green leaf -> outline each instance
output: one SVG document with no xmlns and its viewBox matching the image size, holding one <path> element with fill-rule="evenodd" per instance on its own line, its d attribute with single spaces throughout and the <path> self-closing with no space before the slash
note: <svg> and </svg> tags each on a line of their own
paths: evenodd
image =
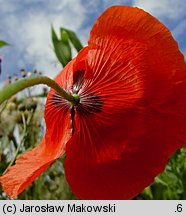
<svg viewBox="0 0 186 216">
<path fill-rule="evenodd" d="M 9 45 L 7 42 L 0 40 L 0 47 L 1 47 Z"/>
<path fill-rule="evenodd" d="M 150 186 L 149 186 L 145 188 L 143 192 L 145 194 L 151 199 L 153 199 L 153 196 L 152 191 Z"/>
<path fill-rule="evenodd" d="M 61 39 L 62 44 L 63 46 L 63 50 L 64 54 L 68 61 L 68 62 L 72 59 L 71 46 L 70 48 L 69 38 L 68 34 L 62 29 L 60 29 Z"/>
<path fill-rule="evenodd" d="M 68 35 L 71 42 L 77 51 L 78 53 L 83 47 L 83 46 L 78 38 L 74 32 L 64 28 L 60 28 L 65 31 L 66 31 L 66 32 Z"/>
<path fill-rule="evenodd" d="M 155 176 L 155 182 L 158 183 L 159 183 L 165 186 L 168 186 L 166 182 L 162 180 L 158 175 L 156 178 Z"/>
<path fill-rule="evenodd" d="M 69 40 L 68 36 L 65 31 L 61 31 L 60 34 L 61 32 L 61 39 L 58 38 L 55 32 L 53 26 L 52 29 L 52 40 L 54 48 L 55 53 L 58 59 L 64 68 L 72 58 L 71 49 L 69 42 Z"/>
</svg>

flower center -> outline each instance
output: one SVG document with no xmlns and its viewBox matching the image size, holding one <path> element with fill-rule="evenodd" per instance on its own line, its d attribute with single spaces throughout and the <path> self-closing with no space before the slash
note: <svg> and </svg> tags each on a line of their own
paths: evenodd
<svg viewBox="0 0 186 216">
<path fill-rule="evenodd" d="M 91 85 L 91 80 L 89 79 L 84 79 L 85 70 L 79 70 L 74 73 L 73 79 L 73 81 L 74 79 L 72 88 L 73 96 L 74 96 L 79 98 L 79 102 L 77 106 L 75 106 L 75 111 L 76 111 L 80 114 L 86 115 L 95 113 L 100 112 L 102 111 L 103 101 L 96 93 L 89 92 L 88 89 L 89 85 Z M 95 87 L 96 89 L 96 86 Z"/>
<path fill-rule="evenodd" d="M 87 79 L 84 79 L 85 70 L 80 70 L 76 72 L 75 71 L 73 78 L 73 84 L 71 89 L 71 93 L 77 103 L 78 104 L 71 104 L 66 100 L 56 93 L 52 96 L 52 104 L 57 108 L 65 108 L 70 109 L 68 108 L 73 108 L 73 112 L 77 112 L 81 115 L 87 115 L 97 113 L 102 111 L 103 101 L 100 96 L 97 95 L 96 92 L 89 92 L 88 88 L 91 84 L 91 80 Z"/>
</svg>

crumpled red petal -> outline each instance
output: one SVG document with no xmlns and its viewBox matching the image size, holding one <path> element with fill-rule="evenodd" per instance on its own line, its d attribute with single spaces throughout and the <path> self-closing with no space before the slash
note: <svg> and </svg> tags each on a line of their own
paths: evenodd
<svg viewBox="0 0 186 216">
<path fill-rule="evenodd" d="M 97 20 L 91 32 L 88 46 L 85 52 L 84 60 L 85 72 L 81 92 L 84 102 L 93 113 L 84 113 L 77 109 L 74 121 L 74 135 L 67 145 L 65 165 L 66 177 L 74 193 L 81 199 L 130 199 L 139 193 L 152 182 L 155 176 L 163 171 L 168 159 L 176 149 L 181 148 L 186 141 L 186 74 L 186 67 L 183 56 L 178 49 L 178 46 L 168 29 L 156 19 L 147 13 L 140 9 L 124 6 L 114 6 L 105 11 Z M 99 101 L 99 109 L 95 110 L 97 101 L 87 104 L 87 95 L 94 95 Z M 76 71 L 79 66 L 76 62 Z M 92 76 L 85 76 L 92 73 Z"/>
<path fill-rule="evenodd" d="M 152 16 L 140 9 L 123 6 L 116 6 L 110 8 L 103 13 L 96 22 L 91 32 L 88 47 L 84 48 L 55 80 L 67 91 L 72 93 L 77 92 L 80 96 L 80 104 L 73 108 L 51 89 L 47 102 L 45 113 L 45 117 L 47 129 L 45 137 L 39 146 L 19 158 L 14 166 L 8 169 L 7 173 L 0 179 L 4 189 L 11 197 L 15 197 L 57 158 L 63 154 L 66 148 L 65 170 L 67 179 L 73 192 L 81 199 L 130 199 L 140 192 L 153 181 L 154 177 L 163 170 L 171 154 L 177 149 L 182 147 L 186 140 L 186 96 L 186 67 L 183 56 L 178 49 L 177 45 L 168 29 Z"/>
<path fill-rule="evenodd" d="M 15 198 L 19 194 L 29 185 L 55 160 L 64 154 L 66 146 L 66 144 L 72 135 L 72 127 L 70 109 L 66 101 L 62 101 L 60 97 L 57 95 L 54 96 L 55 93 L 52 89 L 49 93 L 45 109 L 46 133 L 40 144 L 35 148 L 27 152 L 17 159 L 15 165 L 9 168 L 5 174 L 0 177 L 0 182 L 2 185 L 3 189 L 11 198 Z M 71 81 L 70 73 L 66 73 L 72 70 L 73 60 L 63 71 L 56 79 L 59 85 L 61 85 L 65 90 Z M 62 103 L 67 105 L 62 106 L 58 106 Z"/>
<path fill-rule="evenodd" d="M 43 148 L 45 144 L 45 139 L 43 139 L 40 145 L 36 148 L 26 153 L 17 160 L 15 165 L 11 167 L 7 170 L 6 174 L 1 177 L 0 176 L 0 181 L 2 185 L 4 191 L 12 198 L 14 198 L 20 193 L 37 177 L 54 161 L 50 158 L 46 157 L 45 152 L 44 150 L 43 152 Z"/>
</svg>

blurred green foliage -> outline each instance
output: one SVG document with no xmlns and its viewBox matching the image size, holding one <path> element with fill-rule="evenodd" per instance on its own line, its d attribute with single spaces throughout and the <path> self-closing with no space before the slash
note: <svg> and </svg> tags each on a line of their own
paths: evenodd
<svg viewBox="0 0 186 216">
<path fill-rule="evenodd" d="M 25 152 L 29 150 L 38 145 L 41 139 L 44 134 L 45 128 L 45 124 L 43 116 L 46 92 L 38 95 L 34 94 L 30 95 L 29 96 L 27 92 L 23 92 L 23 98 L 18 98 L 15 96 L 9 99 L 9 101 L 1 106 L 0 113 L 0 174 L 1 176 L 7 167 L 14 163 L 15 159 Z M 67 182 L 65 178 L 63 166 L 63 158 L 56 161 L 38 178 L 22 193 L 18 197 L 18 199 L 75 199 L 75 196 L 71 192 Z M 4 192 L 0 188 L 0 199 L 9 199 Z"/>
<path fill-rule="evenodd" d="M 2 40 L 0 40 L 0 48 L 5 46 L 10 45 L 8 43 Z"/>
<path fill-rule="evenodd" d="M 169 161 L 163 173 L 162 173 L 156 177 L 153 184 L 145 189 L 142 193 L 137 196 L 136 199 L 167 200 L 186 200 L 186 146 L 184 146 L 184 148 L 177 150 L 174 154 L 169 160 Z"/>
<path fill-rule="evenodd" d="M 78 53 L 83 47 L 80 41 L 74 32 L 71 31 L 61 27 L 60 30 L 60 38 L 58 38 L 56 33 L 53 27 L 52 28 L 51 30 L 52 34 L 52 39 L 54 50 L 55 53 L 57 58 L 64 68 L 68 62 L 72 60 L 72 55 L 71 46 L 72 44 Z"/>
<path fill-rule="evenodd" d="M 0 106 L 0 175 L 6 170 L 6 168 L 15 162 L 15 159 L 28 150 L 38 145 L 45 132 L 45 125 L 43 116 L 44 110 L 44 106 L 47 94 L 47 90 L 45 88 L 41 94 L 35 94 L 29 89 L 28 91 L 24 91 L 21 97 L 14 96 Z M 180 199 L 186 199 L 186 145 L 183 149 L 177 150 L 173 156 L 169 160 L 164 172 L 155 178 L 153 184 L 149 186 L 137 196 L 134 199 Z M 72 193 L 65 178 L 63 164 L 64 157 L 57 160 L 44 172 L 23 192 L 19 195 L 17 199 L 77 199 Z M 52 40 L 55 53 L 58 60 L 62 65 L 64 67 L 72 58 L 72 44 L 78 53 L 83 47 L 80 41 L 77 37 L 74 32 L 60 27 L 60 39 L 57 36 L 52 26 Z M 0 188 L 0 199 L 9 199 L 5 193 Z M 24 70 L 21 70 L 22 77 L 26 77 Z M 0 41 L 0 46 L 4 44 Z M 34 71 L 33 74 L 37 74 Z"/>
</svg>

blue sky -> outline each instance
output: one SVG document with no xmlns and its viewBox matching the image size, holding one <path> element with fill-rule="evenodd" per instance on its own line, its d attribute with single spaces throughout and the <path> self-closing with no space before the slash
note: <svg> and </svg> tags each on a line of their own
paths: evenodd
<svg viewBox="0 0 186 216">
<path fill-rule="evenodd" d="M 0 49 L 0 54 L 3 58 L 2 70 L 2 74 L 0 77 L 0 81 L 5 80 L 8 74 L 19 74 L 19 69 L 24 68 L 28 71 L 36 68 L 52 78 L 54 78 L 61 69 L 51 48 L 51 36 L 50 29 L 52 23 L 56 30 L 61 26 L 68 28 L 76 32 L 83 44 L 86 45 L 91 27 L 98 16 L 108 7 L 112 5 L 129 5 L 139 7 L 147 11 L 156 17 L 168 27 L 177 41 L 182 52 L 186 55 L 186 1 L 182 0 L 23 0 L 0 0 L 0 39 L 8 42 L 13 45 L 11 46 Z"/>
</svg>

